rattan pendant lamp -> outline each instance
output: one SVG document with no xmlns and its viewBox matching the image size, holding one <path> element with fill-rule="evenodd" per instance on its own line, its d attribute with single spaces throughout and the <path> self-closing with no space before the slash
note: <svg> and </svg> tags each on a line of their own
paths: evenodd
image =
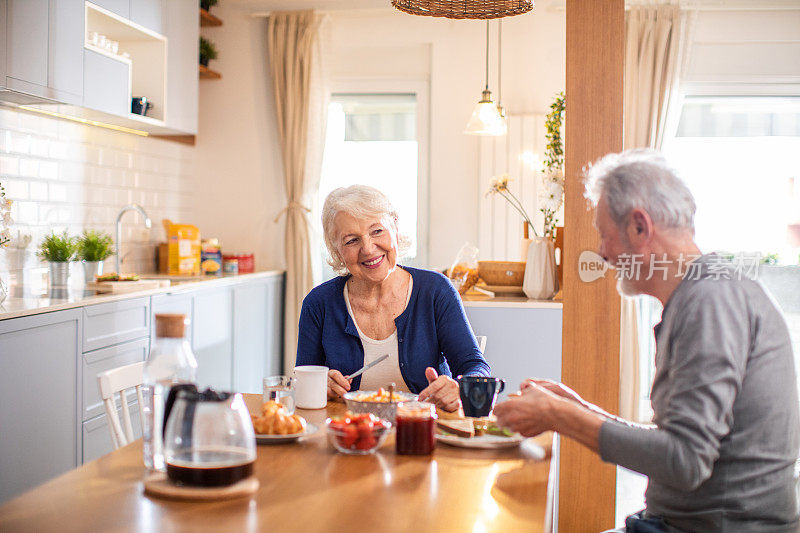
<svg viewBox="0 0 800 533">
<path fill-rule="evenodd" d="M 455 19 L 491 19 L 522 14 L 532 10 L 534 5 L 533 0 L 391 0 L 392 5 L 399 10 L 413 15 L 440 17 Z"/>
<path fill-rule="evenodd" d="M 489 54 L 489 22 L 487 19 L 486 36 L 486 67 L 485 87 L 482 93 L 481 99 L 476 106 L 470 118 L 464 131 L 464 134 L 488 136 L 501 136 L 507 134 L 507 124 L 505 119 L 502 115 L 500 106 L 493 101 L 491 93 L 488 86 Z"/>
</svg>

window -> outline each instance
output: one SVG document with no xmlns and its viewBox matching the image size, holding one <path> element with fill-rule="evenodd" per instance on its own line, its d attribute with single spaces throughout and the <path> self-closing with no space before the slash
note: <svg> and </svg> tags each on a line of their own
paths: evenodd
<svg viewBox="0 0 800 533">
<path fill-rule="evenodd" d="M 427 96 L 424 84 L 406 83 L 386 84 L 381 87 L 368 83 L 343 86 L 331 94 L 328 110 L 326 139 L 315 219 L 319 225 L 321 209 L 327 195 L 335 188 L 358 184 L 368 185 L 377 188 L 387 195 L 398 212 L 401 231 L 412 238 L 412 246 L 402 263 L 412 265 L 423 265 L 426 259 L 427 227 Z M 319 258 L 323 281 L 335 275 L 326 262 L 327 251 L 321 242 Z"/>
</svg>

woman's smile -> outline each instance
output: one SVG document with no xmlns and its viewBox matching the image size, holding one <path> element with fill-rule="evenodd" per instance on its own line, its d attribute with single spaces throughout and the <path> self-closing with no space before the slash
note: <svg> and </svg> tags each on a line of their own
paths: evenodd
<svg viewBox="0 0 800 533">
<path fill-rule="evenodd" d="M 367 268 L 373 269 L 379 267 L 383 262 L 385 255 L 382 255 L 362 262 L 361 264 Z"/>
</svg>

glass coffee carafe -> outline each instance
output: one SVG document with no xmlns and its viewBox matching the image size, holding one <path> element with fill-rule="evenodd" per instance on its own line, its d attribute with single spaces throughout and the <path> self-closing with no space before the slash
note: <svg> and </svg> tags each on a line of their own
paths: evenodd
<svg viewBox="0 0 800 533">
<path fill-rule="evenodd" d="M 165 408 L 167 421 L 164 431 L 164 453 L 167 475 L 172 482 L 185 485 L 209 487 L 231 485 L 251 475 L 256 455 L 255 436 L 249 413 L 241 394 L 215 391 L 210 389 L 200 392 L 192 385 L 177 385 L 171 389 Z"/>
</svg>

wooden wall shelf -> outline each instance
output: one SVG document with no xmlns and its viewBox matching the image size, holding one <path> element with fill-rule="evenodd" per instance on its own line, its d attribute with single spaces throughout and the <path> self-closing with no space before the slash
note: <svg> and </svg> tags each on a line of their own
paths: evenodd
<svg viewBox="0 0 800 533">
<path fill-rule="evenodd" d="M 206 67 L 202 65 L 198 65 L 199 71 L 199 79 L 221 79 L 221 74 Z"/>
<path fill-rule="evenodd" d="M 209 13 L 207 10 L 200 8 L 199 10 L 200 26 L 222 26 L 222 20 Z"/>
</svg>

